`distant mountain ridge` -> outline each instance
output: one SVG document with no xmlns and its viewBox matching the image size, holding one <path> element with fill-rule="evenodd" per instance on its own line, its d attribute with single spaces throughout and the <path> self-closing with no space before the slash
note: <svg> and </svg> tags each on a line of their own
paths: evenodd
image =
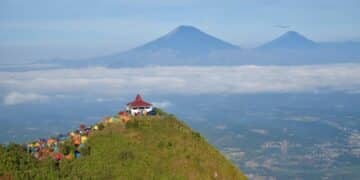
<svg viewBox="0 0 360 180">
<path fill-rule="evenodd" d="M 137 47 L 121 53 L 109 56 L 91 59 L 87 61 L 87 64 L 93 64 L 111 67 L 128 67 L 151 66 L 163 65 L 167 66 L 178 65 L 204 65 L 208 64 L 206 57 L 213 53 L 225 51 L 239 51 L 242 49 L 237 46 L 220 39 L 208 34 L 193 26 L 189 26 L 181 25 L 176 28 L 165 35 L 161 37 Z"/>
<path fill-rule="evenodd" d="M 259 47 L 259 49 L 308 49 L 315 48 L 319 46 L 317 43 L 294 31 L 289 31 L 279 37 Z"/>
<path fill-rule="evenodd" d="M 344 63 L 360 63 L 360 42 L 316 42 L 295 31 L 289 31 L 271 41 L 253 49 L 241 49 L 240 47 L 208 34 L 193 26 L 189 26 L 181 25 L 168 33 L 154 40 L 129 50 L 106 56 L 92 58 L 81 60 L 66 60 L 38 61 L 25 67 L 0 67 L 0 70 L 15 71 L 25 71 L 31 69 L 35 65 L 38 67 L 34 69 L 69 68 L 78 68 L 96 66 L 103 66 L 111 68 L 132 67 L 159 66 L 208 66 L 257 65 L 302 65 L 321 64 Z"/>
<path fill-rule="evenodd" d="M 204 32 L 195 27 L 182 25 L 165 35 L 155 40 L 133 49 L 129 52 L 154 52 L 164 50 L 170 50 L 176 53 L 181 56 L 188 56 L 201 55 L 211 53 L 211 51 L 225 50 L 234 49 L 241 49 L 234 45 L 219 39 Z"/>
</svg>

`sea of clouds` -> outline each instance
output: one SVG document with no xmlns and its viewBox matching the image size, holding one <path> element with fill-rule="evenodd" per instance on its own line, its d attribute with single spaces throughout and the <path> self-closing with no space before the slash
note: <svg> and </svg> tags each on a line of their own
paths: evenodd
<svg viewBox="0 0 360 180">
<path fill-rule="evenodd" d="M 255 66 L 251 65 L 226 67 L 222 66 L 203 67 L 189 66 L 164 67 L 123 68 L 115 69 L 102 67 L 98 67 L 79 69 L 62 69 L 44 70 L 20 72 L 0 72 L 0 94 L 3 100 L 3 104 L 8 105 L 35 102 L 43 102 L 55 97 L 60 97 L 70 95 L 90 95 L 95 99 L 101 97 L 117 97 L 123 94 L 132 94 L 136 93 L 153 94 L 189 94 L 193 95 L 200 94 L 223 94 L 246 93 L 304 93 L 308 92 L 312 93 L 335 92 L 356 93 L 360 92 L 360 64 L 334 64 L 332 65 L 290 66 Z"/>
</svg>

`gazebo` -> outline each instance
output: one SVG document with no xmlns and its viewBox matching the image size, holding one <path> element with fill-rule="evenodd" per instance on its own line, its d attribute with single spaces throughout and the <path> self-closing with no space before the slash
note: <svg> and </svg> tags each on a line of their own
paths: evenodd
<svg viewBox="0 0 360 180">
<path fill-rule="evenodd" d="M 147 102 L 143 100 L 141 96 L 138 94 L 135 99 L 134 101 L 128 103 L 126 107 L 126 111 L 132 115 L 144 115 L 152 111 L 153 109 L 153 108 L 152 104 Z"/>
</svg>

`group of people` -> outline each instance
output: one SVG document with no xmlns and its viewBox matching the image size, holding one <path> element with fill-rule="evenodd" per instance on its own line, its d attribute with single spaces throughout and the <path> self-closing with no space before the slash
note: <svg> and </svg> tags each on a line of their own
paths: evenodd
<svg viewBox="0 0 360 180">
<path fill-rule="evenodd" d="M 27 151 L 31 154 L 36 158 L 40 160 L 46 159 L 46 158 L 50 157 L 58 161 L 64 158 L 70 160 L 74 158 L 80 158 L 80 149 L 86 142 L 92 131 L 98 130 L 98 124 L 91 127 L 87 127 L 84 125 L 80 125 L 80 127 L 75 131 L 70 132 L 66 135 L 62 134 L 58 135 L 58 136 L 45 139 L 39 139 L 26 145 Z M 67 147 L 71 145 L 73 147 Z"/>
<path fill-rule="evenodd" d="M 70 132 L 66 134 L 61 134 L 55 137 L 44 139 L 39 139 L 33 142 L 26 144 L 27 151 L 34 157 L 37 159 L 42 160 L 50 157 L 57 161 L 64 159 L 70 160 L 74 158 L 78 158 L 81 156 L 80 149 L 85 146 L 86 142 L 93 131 L 101 130 L 103 127 L 113 123 L 120 122 L 125 123 L 130 120 L 130 115 L 126 112 L 119 112 L 118 115 L 111 117 L 107 117 L 103 118 L 100 122 L 92 126 L 88 127 L 84 124 L 80 125 L 78 129 L 74 131 Z"/>
</svg>

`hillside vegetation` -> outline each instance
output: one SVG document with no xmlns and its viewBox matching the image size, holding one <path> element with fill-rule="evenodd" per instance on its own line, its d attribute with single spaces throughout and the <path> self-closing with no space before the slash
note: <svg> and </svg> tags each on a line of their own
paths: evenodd
<svg viewBox="0 0 360 180">
<path fill-rule="evenodd" d="M 197 179 L 246 179 L 246 177 L 229 161 L 214 148 L 198 133 L 193 131 L 183 123 L 170 115 L 163 115 L 161 116 L 147 116 L 135 117 L 126 123 L 113 123 L 108 125 L 103 129 L 95 132 L 91 135 L 86 143 L 86 148 L 83 148 L 82 156 L 78 159 L 68 160 L 64 159 L 58 162 L 50 159 L 40 161 L 30 156 L 22 146 L 14 144 L 0 147 L 0 179 Z"/>
</svg>

